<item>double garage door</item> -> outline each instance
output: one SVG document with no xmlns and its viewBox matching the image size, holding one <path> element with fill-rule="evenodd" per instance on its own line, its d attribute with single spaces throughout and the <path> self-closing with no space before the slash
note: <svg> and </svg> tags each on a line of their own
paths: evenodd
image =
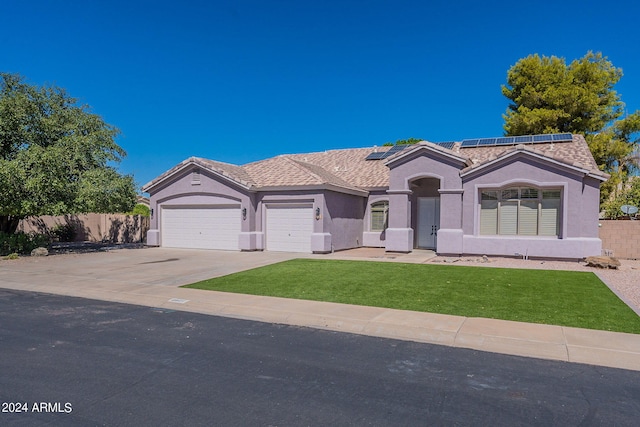
<svg viewBox="0 0 640 427">
<path fill-rule="evenodd" d="M 239 250 L 239 236 L 241 228 L 241 214 L 239 205 L 216 205 L 204 207 L 163 207 L 162 212 L 162 224 L 161 228 L 162 238 L 162 246 L 166 247 L 181 248 L 233 250 Z"/>
<path fill-rule="evenodd" d="M 163 247 L 204 249 L 239 250 L 239 236 L 241 229 L 241 216 L 240 205 L 216 205 L 215 206 L 171 207 L 163 207 L 162 212 L 161 238 Z M 311 252 L 311 235 L 313 231 L 313 205 L 273 204 L 266 207 L 265 236 L 266 250 L 273 251 L 296 252 Z"/>
</svg>

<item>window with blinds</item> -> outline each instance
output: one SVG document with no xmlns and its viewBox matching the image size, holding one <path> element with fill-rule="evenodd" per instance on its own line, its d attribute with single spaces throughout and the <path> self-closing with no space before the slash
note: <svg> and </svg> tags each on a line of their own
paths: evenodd
<svg viewBox="0 0 640 427">
<path fill-rule="evenodd" d="M 383 201 L 381 202 L 377 202 L 371 205 L 371 218 L 370 231 L 383 231 L 387 228 L 388 220 L 388 213 L 389 205 L 388 201 Z"/>
<path fill-rule="evenodd" d="M 559 223 L 561 196 L 561 190 L 542 190 L 531 187 L 511 187 L 506 189 L 496 190 L 482 190 L 480 196 L 480 235 L 492 235 L 557 236 L 559 232 Z"/>
</svg>

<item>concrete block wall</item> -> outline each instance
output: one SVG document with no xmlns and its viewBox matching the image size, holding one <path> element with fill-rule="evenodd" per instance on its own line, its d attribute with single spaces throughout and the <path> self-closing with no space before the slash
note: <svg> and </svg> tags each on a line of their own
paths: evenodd
<svg viewBox="0 0 640 427">
<path fill-rule="evenodd" d="M 107 242 L 118 243 L 138 243 L 144 241 L 149 225 L 149 218 L 138 215 L 110 214 L 102 214 L 91 213 L 87 214 L 75 215 L 29 217 L 21 221 L 18 228 L 19 231 L 46 234 L 50 233 L 57 225 L 70 225 L 75 231 L 75 241 Z"/>
<path fill-rule="evenodd" d="M 623 259 L 640 259 L 640 220 L 599 220 L 599 236 L 602 241 L 602 245 L 603 255 L 609 255 Z"/>
</svg>

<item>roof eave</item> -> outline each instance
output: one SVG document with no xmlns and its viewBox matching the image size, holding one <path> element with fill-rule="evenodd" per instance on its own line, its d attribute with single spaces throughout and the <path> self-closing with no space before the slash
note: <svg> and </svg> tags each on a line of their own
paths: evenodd
<svg viewBox="0 0 640 427">
<path fill-rule="evenodd" d="M 369 192 L 365 190 L 354 188 L 344 187 L 332 184 L 324 183 L 326 184 L 300 185 L 291 185 L 269 186 L 256 187 L 254 191 L 261 192 L 272 191 L 276 192 L 287 191 L 309 191 L 328 190 L 348 194 L 364 197 L 368 197 Z"/>
</svg>

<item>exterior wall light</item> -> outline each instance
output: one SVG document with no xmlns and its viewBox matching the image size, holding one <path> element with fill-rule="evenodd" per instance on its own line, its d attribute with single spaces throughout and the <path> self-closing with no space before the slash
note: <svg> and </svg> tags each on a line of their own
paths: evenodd
<svg viewBox="0 0 640 427">
<path fill-rule="evenodd" d="M 248 209 L 244 208 L 242 210 L 242 219 L 245 220 L 246 220 L 247 214 L 247 210 Z"/>
<path fill-rule="evenodd" d="M 154 211 L 153 207 L 150 211 L 150 216 L 152 219 L 154 215 Z"/>
<path fill-rule="evenodd" d="M 318 208 L 320 207 L 316 208 L 315 213 L 315 218 L 316 220 L 320 220 L 321 216 L 320 212 L 320 208 Z"/>
</svg>

